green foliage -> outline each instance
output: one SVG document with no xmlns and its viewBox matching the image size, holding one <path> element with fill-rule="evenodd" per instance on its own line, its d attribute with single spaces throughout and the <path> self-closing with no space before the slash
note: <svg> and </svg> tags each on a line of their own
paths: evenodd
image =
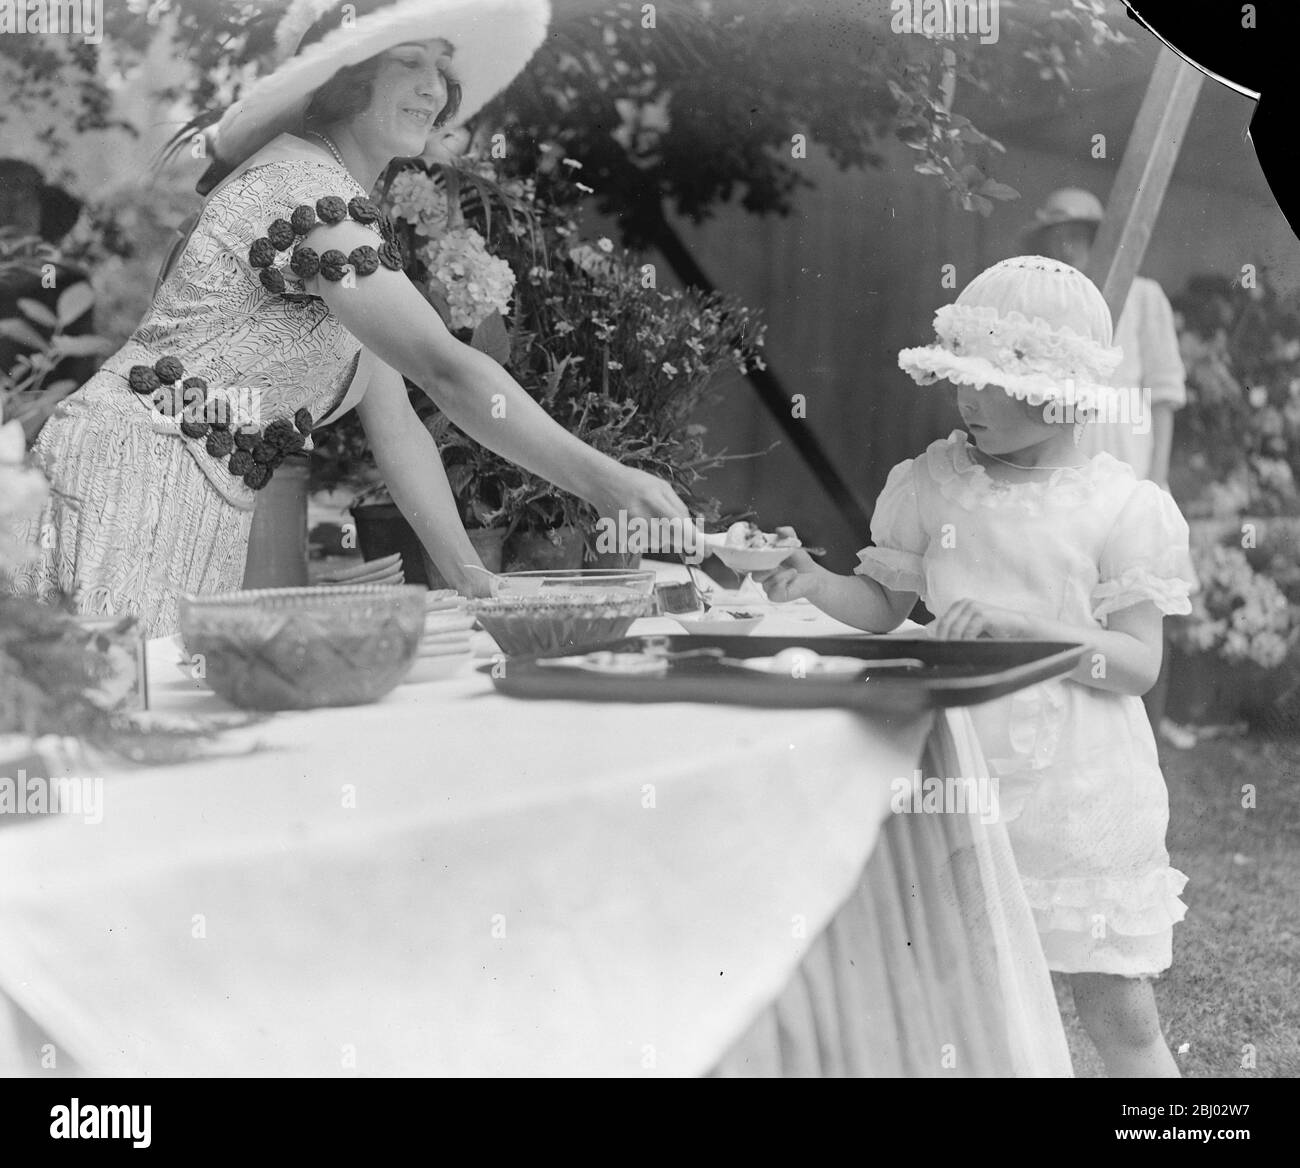
<svg viewBox="0 0 1300 1168">
<path fill-rule="evenodd" d="M 1189 514 L 1297 515 L 1300 507 L 1300 312 L 1264 279 L 1251 289 L 1221 277 L 1196 277 L 1173 303 L 1180 319 L 1180 346 L 1187 371 L 1188 405 L 1178 416 L 1175 449 L 1178 467 L 1170 473 Z"/>
<path fill-rule="evenodd" d="M 0 368 L 0 418 L 25 422 L 30 436 L 56 403 L 79 387 L 77 381 L 66 378 L 50 380 L 63 361 L 102 354 L 109 348 L 103 337 L 83 333 L 71 336 L 68 331 L 93 309 L 94 294 L 85 281 L 69 284 L 60 294 L 52 310 L 38 300 L 19 296 L 16 316 L 0 320 L 0 335 L 16 352 L 10 368 Z M 46 243 L 0 230 L 0 290 L 25 285 L 47 265 L 57 265 L 59 252 Z"/>
<path fill-rule="evenodd" d="M 950 108 L 951 89 L 960 83 L 988 94 L 1045 104 L 1060 101 L 1074 69 L 1096 48 L 1127 40 L 1107 22 L 1102 0 L 1072 0 L 1045 14 L 1043 4 L 1001 3 L 1000 42 L 988 47 L 971 35 L 943 41 L 889 32 L 889 7 L 880 5 L 882 20 L 846 14 L 846 5 L 800 6 L 739 0 L 672 0 L 656 5 L 655 27 L 643 27 L 640 4 L 630 0 L 598 4 L 573 0 L 559 3 L 553 33 L 526 71 L 484 114 L 483 121 L 507 127 L 517 143 L 507 156 L 519 174 L 545 167 L 532 144 L 550 142 L 581 163 L 601 211 L 618 217 L 625 243 L 637 250 L 655 242 L 665 205 L 696 223 L 709 218 L 718 204 L 736 200 L 754 214 L 788 214 L 798 189 L 811 183 L 791 147 L 797 134 L 821 145 L 840 168 L 879 164 L 881 142 L 892 133 L 922 154 L 915 169 L 941 178 L 959 205 L 988 215 L 995 201 L 1018 196 L 989 173 L 1001 145 Z"/>
</svg>

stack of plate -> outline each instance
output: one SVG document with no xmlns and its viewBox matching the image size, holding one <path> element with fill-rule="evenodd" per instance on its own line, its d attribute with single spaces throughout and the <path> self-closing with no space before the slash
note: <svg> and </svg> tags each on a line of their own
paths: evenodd
<svg viewBox="0 0 1300 1168">
<path fill-rule="evenodd" d="M 405 680 L 409 682 L 425 682 L 445 679 L 459 674 L 471 657 L 471 640 L 474 618 L 466 609 L 466 599 L 452 589 L 429 590 L 426 596 L 426 608 L 424 626 L 415 661 Z"/>
</svg>

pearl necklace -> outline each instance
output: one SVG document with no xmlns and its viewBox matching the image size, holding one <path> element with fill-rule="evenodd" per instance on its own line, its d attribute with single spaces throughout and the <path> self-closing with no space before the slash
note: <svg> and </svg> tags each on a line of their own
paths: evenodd
<svg viewBox="0 0 1300 1168">
<path fill-rule="evenodd" d="M 309 130 L 305 132 L 307 136 L 314 137 L 324 143 L 337 162 L 343 169 L 348 170 L 347 165 L 342 157 L 340 152 L 334 142 L 325 134 Z"/>
<path fill-rule="evenodd" d="M 1085 464 L 1073 464 L 1065 466 L 1040 465 L 1028 466 L 1016 463 L 1002 458 L 987 451 L 979 450 L 980 455 L 1016 469 L 1025 471 L 1044 470 L 1053 470 L 1080 469 Z"/>
</svg>

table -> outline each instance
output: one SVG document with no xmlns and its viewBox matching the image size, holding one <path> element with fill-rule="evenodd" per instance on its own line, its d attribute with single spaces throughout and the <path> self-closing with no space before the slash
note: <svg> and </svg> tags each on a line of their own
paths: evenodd
<svg viewBox="0 0 1300 1168">
<path fill-rule="evenodd" d="M 474 671 L 447 682 L 403 686 L 376 706 L 280 715 L 231 739 L 262 748 L 246 755 L 104 776 L 104 818 L 96 825 L 60 815 L 0 834 L 0 989 L 15 1009 L 0 1055 L 13 1073 L 38 1073 L 42 1043 L 53 1043 L 60 1069 L 102 1075 L 392 1075 L 1070 1074 L 1061 1022 L 1002 827 L 967 816 L 889 814 L 890 780 L 910 776 L 925 752 L 927 773 L 978 773 L 983 764 L 963 713 L 890 720 L 838 711 L 511 701 Z M 219 710 L 222 704 L 176 668 L 174 641 L 150 644 L 155 709 Z M 773 616 L 762 631 L 829 628 L 795 607 Z"/>
</svg>

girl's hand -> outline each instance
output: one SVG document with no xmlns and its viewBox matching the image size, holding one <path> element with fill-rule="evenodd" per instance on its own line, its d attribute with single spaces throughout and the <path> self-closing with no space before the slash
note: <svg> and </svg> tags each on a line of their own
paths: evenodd
<svg viewBox="0 0 1300 1168">
<path fill-rule="evenodd" d="M 1005 638 L 1024 638 L 1030 635 L 1024 615 L 1016 611 L 967 598 L 957 601 L 946 610 L 933 627 L 933 636 L 937 639 L 954 640 L 984 637 Z"/>
<path fill-rule="evenodd" d="M 778 604 L 810 596 L 816 591 L 824 570 L 814 562 L 807 552 L 797 548 L 783 563 L 773 570 L 752 573 L 752 578 L 762 585 L 767 597 Z M 776 527 L 775 534 L 779 536 L 796 536 L 791 527 Z"/>
</svg>

